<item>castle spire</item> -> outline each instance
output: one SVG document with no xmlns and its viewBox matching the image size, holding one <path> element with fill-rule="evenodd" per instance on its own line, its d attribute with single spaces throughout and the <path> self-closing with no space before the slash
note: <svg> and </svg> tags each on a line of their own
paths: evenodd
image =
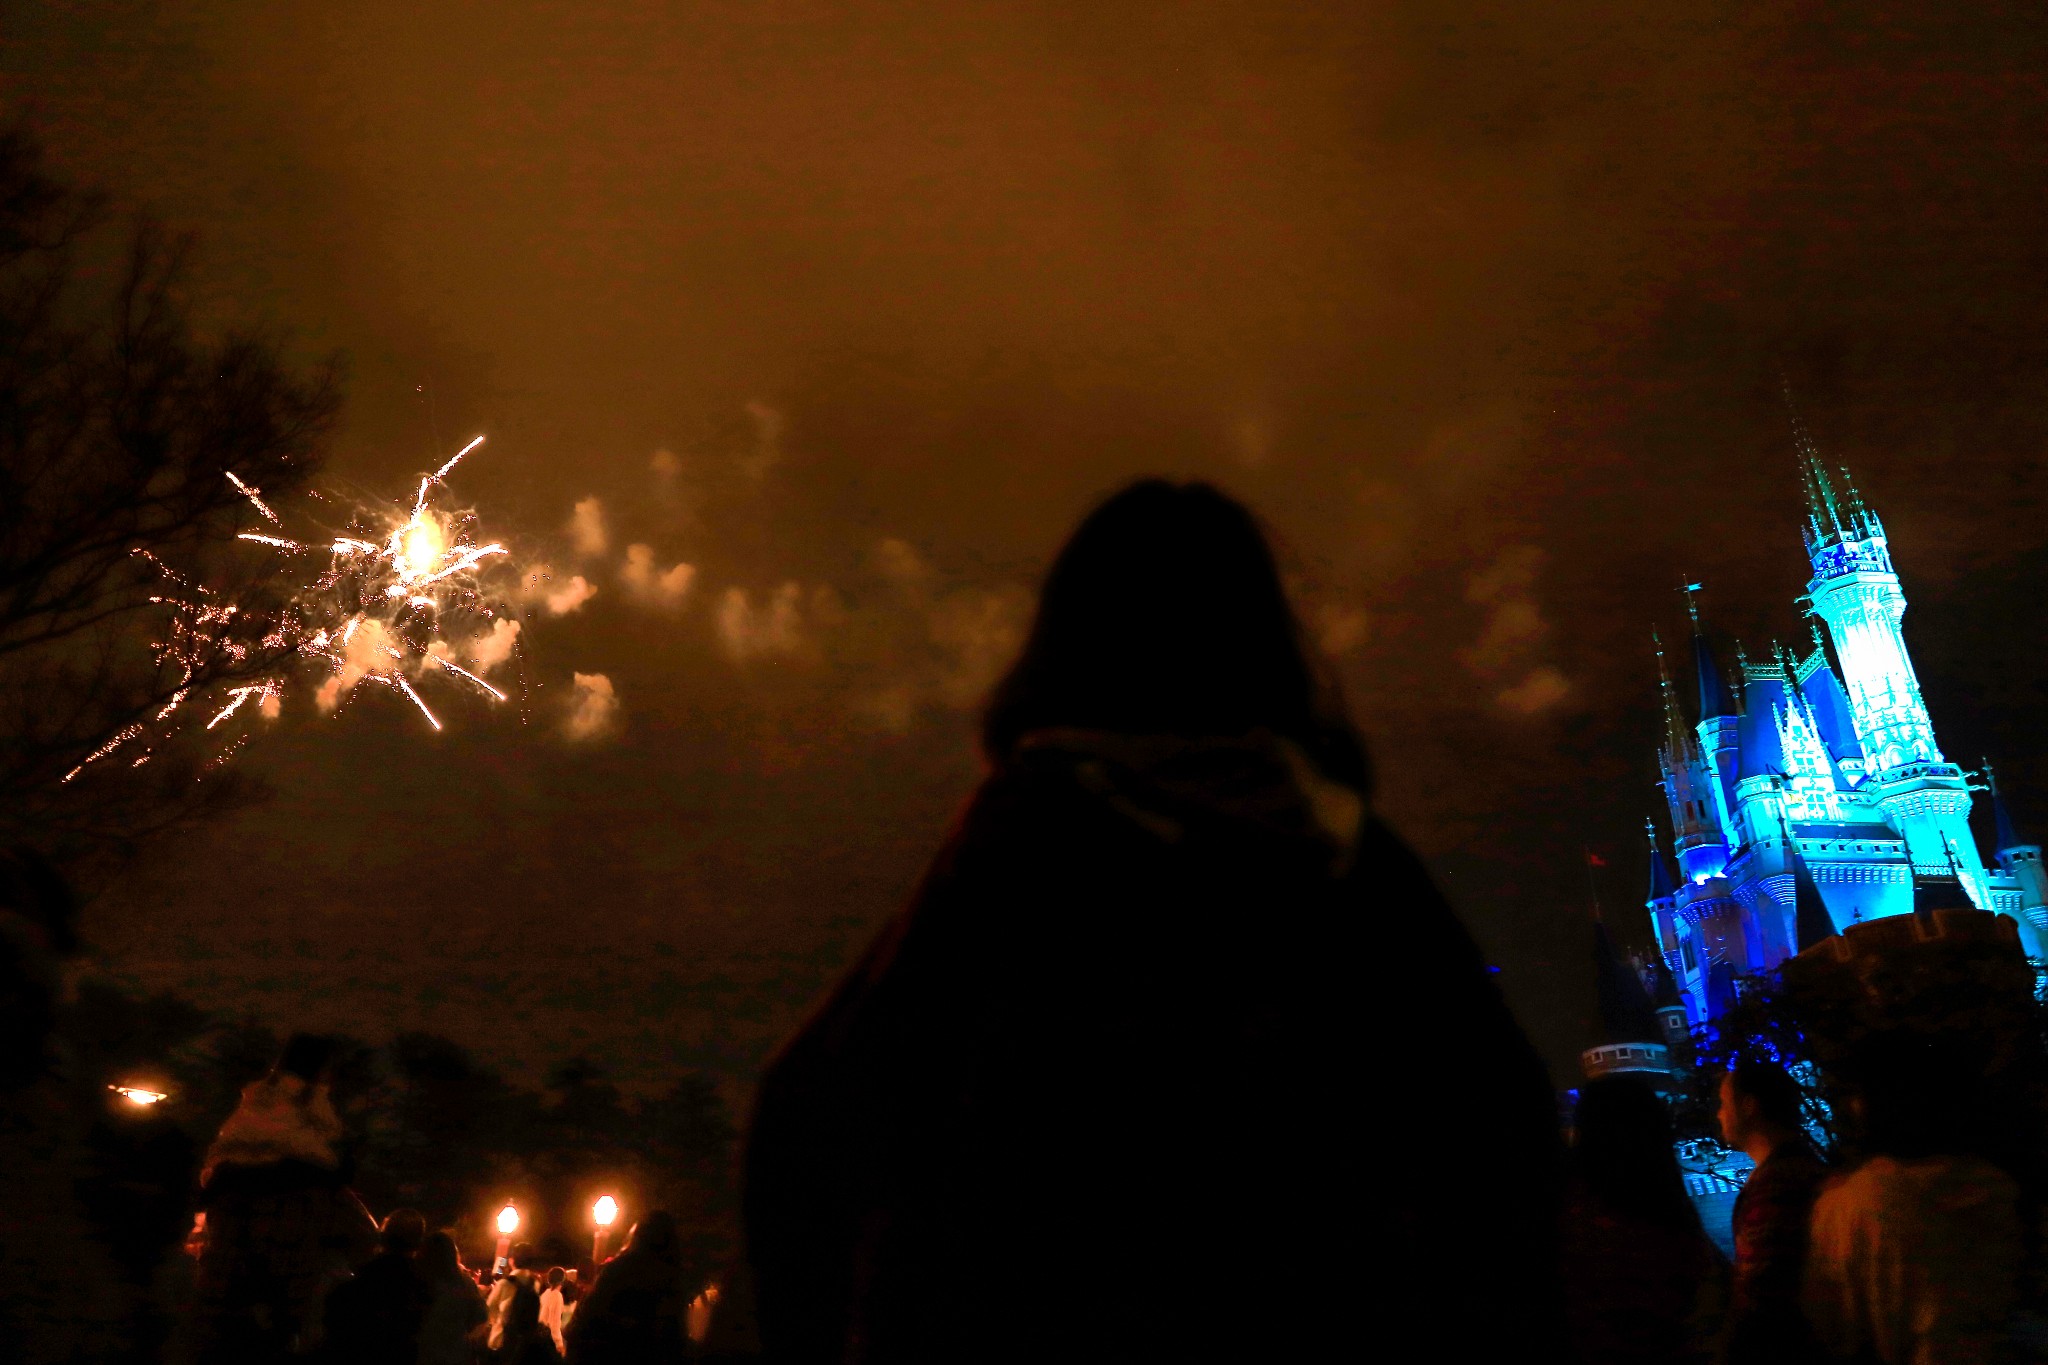
<svg viewBox="0 0 2048 1365">
<path fill-rule="evenodd" d="M 1692 626 L 1692 643 L 1699 695 L 1700 719 L 1702 723 L 1718 717 L 1735 715 L 1700 619 L 1696 597 L 1702 586 L 1699 582 L 1688 582 L 1682 589 L 1686 596 L 1688 613 Z"/>
<path fill-rule="evenodd" d="M 1672 763 L 1684 762 L 1693 755 L 1693 741 L 1683 719 L 1657 630 L 1653 626 L 1652 637 L 1659 677 L 1659 685 L 1666 732 L 1666 750 Z"/>
<path fill-rule="evenodd" d="M 1781 373 L 1782 394 L 1789 415 L 1795 448 L 1801 461 L 1802 486 L 1808 506 L 1807 540 L 1810 547 L 1849 539 L 1842 502 L 1795 403 L 1789 377 Z M 1852 510 L 1847 519 L 1852 525 L 1856 519 Z M 1860 508 L 1860 495 L 1855 498 L 1855 505 Z"/>
<path fill-rule="evenodd" d="M 1645 830 L 1649 845 L 1650 871 L 1646 904 L 1651 904 L 1670 898 L 1678 888 L 1669 864 L 1659 847 L 1653 820 L 1645 819 Z"/>
</svg>

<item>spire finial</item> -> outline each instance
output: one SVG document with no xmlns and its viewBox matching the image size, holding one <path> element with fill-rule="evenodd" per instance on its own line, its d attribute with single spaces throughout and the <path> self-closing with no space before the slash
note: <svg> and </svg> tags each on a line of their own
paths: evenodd
<svg viewBox="0 0 2048 1365">
<path fill-rule="evenodd" d="M 1674 765 L 1690 761 L 1694 755 L 1693 744 L 1680 707 L 1662 647 L 1659 633 L 1653 626 L 1652 637 L 1658 672 L 1660 698 L 1666 731 L 1665 744 L 1669 760 Z"/>
<path fill-rule="evenodd" d="M 1695 633 L 1700 629 L 1700 623 L 1697 596 L 1703 589 L 1703 583 L 1690 580 L 1689 576 L 1679 589 L 1685 597 L 1687 611 Z"/>
<path fill-rule="evenodd" d="M 1666 730 L 1665 744 L 1670 763 L 1677 764 L 1689 758 L 1691 750 L 1686 729 L 1666 662 L 1659 633 L 1653 626 L 1652 637 L 1658 672 L 1660 697 Z"/>
<path fill-rule="evenodd" d="M 1789 376 L 1781 367 L 1780 374 L 1782 396 L 1789 415 L 1795 448 L 1801 460 L 1802 483 L 1808 503 L 1811 539 L 1817 542 L 1828 540 L 1830 531 L 1835 541 L 1847 538 L 1840 500 L 1795 402 Z"/>
</svg>

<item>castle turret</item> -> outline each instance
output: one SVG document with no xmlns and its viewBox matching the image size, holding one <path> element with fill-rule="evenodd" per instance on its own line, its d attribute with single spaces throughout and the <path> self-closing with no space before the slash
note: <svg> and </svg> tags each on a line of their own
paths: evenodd
<svg viewBox="0 0 2048 1365">
<path fill-rule="evenodd" d="M 2044 868 L 2042 847 L 2022 840 L 2015 828 L 1988 761 L 1983 769 L 1989 784 L 1994 816 L 1995 854 L 2000 867 L 2010 875 L 2020 890 L 2022 913 L 2029 925 L 2037 931 L 2048 931 L 2048 868 Z"/>
<path fill-rule="evenodd" d="M 1679 886 L 1669 863 L 1658 845 L 1654 824 L 1646 818 L 1645 831 L 1649 846 L 1650 867 L 1645 905 L 1649 913 L 1659 956 L 1668 957 L 1678 954 L 1681 932 L 1675 913 L 1674 898 Z"/>
<path fill-rule="evenodd" d="M 1689 883 L 1719 874 L 1728 861 L 1728 847 L 1721 814 L 1722 798 L 1716 793 L 1716 779 L 1705 756 L 1684 723 L 1659 638 L 1653 630 L 1666 737 L 1660 753 L 1661 782 L 1667 801 L 1681 877 Z"/>
<path fill-rule="evenodd" d="M 1605 925 L 1596 913 L 1593 925 L 1593 964 L 1597 997 L 1597 1018 L 1593 1045 L 1582 1052 L 1582 1067 L 1588 1080 L 1616 1074 L 1639 1074 L 1662 1092 L 1670 1090 L 1672 1070 L 1663 1027 L 1640 975 L 1618 952 Z"/>
<path fill-rule="evenodd" d="M 1690 1040 L 1690 1022 L 1688 1012 L 1673 975 L 1663 958 L 1653 958 L 1650 966 L 1648 986 L 1651 1003 L 1659 1022 L 1663 1038 L 1672 1057 L 1675 1070 L 1680 1058 L 1688 1054 L 1684 1048 Z"/>
<path fill-rule="evenodd" d="M 1710 643 L 1700 621 L 1696 596 L 1698 584 L 1689 584 L 1687 605 L 1692 629 L 1692 650 L 1696 675 L 1700 715 L 1696 731 L 1704 764 L 1712 778 L 1711 793 L 1715 801 L 1715 812 L 1722 831 L 1724 850 L 1739 842 L 1736 819 L 1735 783 L 1739 747 L 1738 730 L 1740 713 L 1722 677 Z"/>
<path fill-rule="evenodd" d="M 1813 573 L 1807 591 L 1812 610 L 1826 625 L 1842 668 L 1842 680 L 1865 761 L 1871 795 L 1903 837 L 1916 879 L 1956 876 L 1974 904 L 1990 908 L 1989 886 L 1967 826 L 1971 798 L 1964 774 L 1940 752 L 1901 629 L 1906 600 L 1890 559 L 1885 529 L 1843 471 L 1840 491 L 1794 409 L 1793 422 L 1808 506 L 1804 537 Z"/>
</svg>

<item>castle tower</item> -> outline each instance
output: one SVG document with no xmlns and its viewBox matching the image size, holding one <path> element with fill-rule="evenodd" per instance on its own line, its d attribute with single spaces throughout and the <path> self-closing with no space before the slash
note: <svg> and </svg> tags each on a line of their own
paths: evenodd
<svg viewBox="0 0 2048 1365">
<path fill-rule="evenodd" d="M 1992 800 L 1996 840 L 1995 855 L 2000 865 L 2016 882 L 2021 893 L 2022 915 L 2035 931 L 2048 931 L 2048 868 L 2044 868 L 2042 846 L 2022 841 L 2017 833 L 1997 785 L 1989 762 L 1983 765 Z"/>
<path fill-rule="evenodd" d="M 1724 683 L 1708 639 L 1701 626 L 1697 604 L 1698 583 L 1686 587 L 1699 705 L 1698 734 L 1702 756 L 1713 779 L 1712 793 L 1723 834 L 1724 852 L 1739 843 L 1735 790 L 1739 749 L 1739 711 Z M 1721 869 L 1714 868 L 1705 875 L 1717 875 Z"/>
<path fill-rule="evenodd" d="M 1668 960 L 1679 955 L 1682 930 L 1676 915 L 1674 898 L 1679 886 L 1658 844 L 1653 822 L 1645 820 L 1645 830 L 1649 845 L 1650 867 L 1645 904 L 1650 913 L 1660 959 Z"/>
<path fill-rule="evenodd" d="M 1673 1088 L 1671 1059 L 1663 1027 L 1640 975 L 1619 953 L 1597 912 L 1593 924 L 1593 963 L 1599 1012 L 1592 1045 L 1581 1053 L 1582 1067 L 1587 1081 L 1620 1074 L 1637 1074 L 1663 1094 Z"/>
<path fill-rule="evenodd" d="M 1648 988 L 1651 1002 L 1659 1023 L 1664 1041 L 1671 1057 L 1674 1071 L 1680 1068 L 1679 1058 L 1690 1055 L 1686 1048 L 1690 1041 L 1690 1026 L 1688 1012 L 1672 974 L 1663 960 L 1657 959 L 1650 964 Z"/>
<path fill-rule="evenodd" d="M 1853 720 L 1864 756 L 1868 791 L 1903 838 L 1915 877 L 1958 878 L 1973 903 L 1990 908 L 1989 886 L 1967 823 L 1971 799 L 1965 776 L 1940 752 L 1901 630 L 1906 600 L 1891 561 L 1884 527 L 1844 475 L 1841 494 L 1794 410 L 1793 419 L 1808 507 L 1804 536 L 1813 575 L 1807 587 L 1812 611 L 1825 623 L 1839 662 Z"/>
<path fill-rule="evenodd" d="M 1718 874 L 1728 861 L 1728 846 L 1721 815 L 1722 798 L 1715 792 L 1716 782 L 1708 761 L 1684 723 L 1659 638 L 1653 633 L 1665 727 L 1665 739 L 1660 754 L 1660 765 L 1681 876 L 1686 883 Z M 1652 834 L 1653 859 L 1659 859 Z"/>
</svg>

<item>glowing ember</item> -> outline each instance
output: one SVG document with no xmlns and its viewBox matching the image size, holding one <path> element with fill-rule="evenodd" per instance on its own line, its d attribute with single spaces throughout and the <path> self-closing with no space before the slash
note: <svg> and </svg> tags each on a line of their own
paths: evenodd
<svg viewBox="0 0 2048 1365">
<path fill-rule="evenodd" d="M 108 1089 L 119 1095 L 133 1105 L 144 1107 L 155 1105 L 167 1099 L 167 1093 L 136 1086 L 110 1085 Z"/>
</svg>

